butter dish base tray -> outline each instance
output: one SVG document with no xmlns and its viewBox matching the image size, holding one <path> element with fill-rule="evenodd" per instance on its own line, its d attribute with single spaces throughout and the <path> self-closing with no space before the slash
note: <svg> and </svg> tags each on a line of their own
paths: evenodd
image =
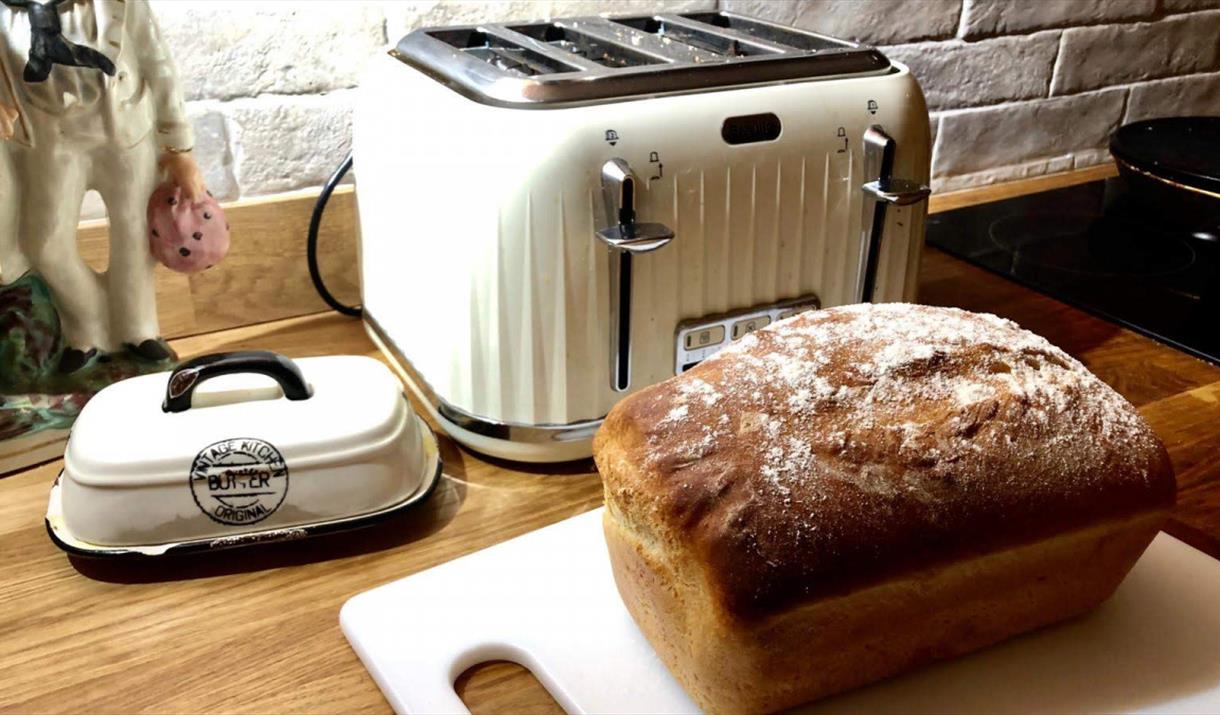
<svg viewBox="0 0 1220 715">
<path fill-rule="evenodd" d="M 440 478 L 441 460 L 436 434 L 411 407 L 396 377 L 381 363 L 365 356 L 323 356 L 295 360 L 267 351 L 240 351 L 200 356 L 169 372 L 133 378 L 104 388 L 85 406 L 74 427 L 47 507 L 46 526 L 53 541 L 67 552 L 90 556 L 158 556 L 186 551 L 206 551 L 290 540 L 364 527 L 389 518 L 426 499 Z"/>
<path fill-rule="evenodd" d="M 151 545 L 106 546 L 89 543 L 76 538 L 66 526 L 62 514 L 62 471 L 53 484 L 45 522 L 49 536 L 59 548 L 72 555 L 96 558 L 146 558 L 216 551 L 245 545 L 291 541 L 366 528 L 389 520 L 427 500 L 440 481 L 443 468 L 435 436 L 430 429 L 423 434 L 434 465 L 430 468 L 424 481 L 416 491 L 400 502 L 375 512 L 298 526 L 270 529 L 229 536 L 214 537 Z"/>
</svg>

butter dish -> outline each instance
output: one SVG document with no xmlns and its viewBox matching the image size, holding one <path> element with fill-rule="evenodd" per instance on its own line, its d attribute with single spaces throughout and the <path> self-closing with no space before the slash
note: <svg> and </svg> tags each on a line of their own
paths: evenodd
<svg viewBox="0 0 1220 715">
<path fill-rule="evenodd" d="M 63 470 L 52 489 L 46 519 L 51 538 L 67 552 L 99 556 L 154 556 L 300 538 L 364 526 L 389 517 L 427 498 L 439 480 L 441 461 L 435 435 L 404 399 L 400 383 L 382 363 L 363 356 L 329 356 L 292 360 L 270 352 L 244 351 L 199 357 L 173 371 L 124 380 L 99 392 L 84 408 L 70 435 Z"/>
</svg>

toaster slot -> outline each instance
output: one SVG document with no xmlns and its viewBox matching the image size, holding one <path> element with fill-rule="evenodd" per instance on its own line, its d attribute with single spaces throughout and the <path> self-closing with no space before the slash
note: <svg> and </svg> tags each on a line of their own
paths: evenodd
<svg viewBox="0 0 1220 715">
<path fill-rule="evenodd" d="M 579 71 L 584 68 L 544 54 L 507 39 L 476 29 L 431 30 L 428 35 L 459 50 L 464 54 L 481 60 L 505 72 L 522 76 L 532 76 Z"/>
<path fill-rule="evenodd" d="M 814 51 L 856 48 L 857 45 L 814 33 L 778 26 L 744 17 L 720 12 L 684 13 L 680 18 L 724 29 L 731 33 L 742 35 L 764 43 L 772 43 L 809 52 Z"/>
<path fill-rule="evenodd" d="M 537 24 L 509 26 L 508 29 L 564 51 L 603 66 L 613 68 L 624 68 L 666 63 L 666 59 L 648 54 L 605 36 L 599 36 L 570 27 L 552 23 L 541 23 Z"/>
<path fill-rule="evenodd" d="M 618 300 L 611 328 L 614 332 L 613 337 L 611 375 L 612 387 L 615 391 L 622 392 L 630 388 L 631 364 L 631 328 L 633 277 L 633 255 L 627 252 L 620 252 L 610 257 L 611 262 L 617 260 L 617 275 L 612 271 L 611 280 L 617 284 L 612 287 L 612 297 Z"/>
<path fill-rule="evenodd" d="M 602 194 L 606 220 L 612 224 L 595 232 L 596 239 L 609 248 L 609 312 L 610 382 L 613 390 L 620 392 L 628 390 L 631 384 L 631 332 L 633 259 L 638 255 L 646 254 L 664 247 L 674 238 L 674 231 L 661 224 L 635 221 L 635 196 L 638 179 L 625 160 L 616 158 L 603 163 L 601 172 Z"/>
<path fill-rule="evenodd" d="M 519 107 L 558 107 L 692 91 L 705 92 L 723 88 L 856 75 L 878 75 L 893 70 L 883 54 L 869 47 L 726 12 L 693 12 L 684 14 L 644 14 L 615 18 L 588 16 L 535 21 L 417 29 L 401 40 L 389 54 L 474 100 L 494 106 Z"/>
<path fill-rule="evenodd" d="M 646 17 L 610 18 L 612 22 L 663 38 L 665 38 L 724 57 L 736 57 L 771 54 L 778 53 L 777 49 L 723 34 L 691 24 L 679 24 L 662 17 L 644 16 Z"/>
</svg>

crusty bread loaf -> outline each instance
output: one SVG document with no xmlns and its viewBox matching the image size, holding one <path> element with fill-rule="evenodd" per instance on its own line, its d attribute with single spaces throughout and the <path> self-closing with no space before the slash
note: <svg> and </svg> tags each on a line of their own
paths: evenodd
<svg viewBox="0 0 1220 715">
<path fill-rule="evenodd" d="M 888 303 L 809 312 L 749 335 L 684 375 L 640 391 L 615 406 L 594 441 L 595 457 L 605 483 L 605 531 L 618 588 L 630 612 L 668 667 L 701 707 L 712 712 L 770 712 L 870 682 L 936 659 L 951 657 L 1089 610 L 1110 595 L 1156 533 L 1174 501 L 1175 483 L 1167 452 L 1132 406 L 1067 354 L 1008 320 L 951 309 Z"/>
</svg>

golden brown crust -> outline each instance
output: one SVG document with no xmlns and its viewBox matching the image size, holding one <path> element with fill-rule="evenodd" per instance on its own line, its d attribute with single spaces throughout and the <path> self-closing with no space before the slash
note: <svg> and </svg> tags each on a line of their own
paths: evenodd
<svg viewBox="0 0 1220 715">
<path fill-rule="evenodd" d="M 707 593 L 682 581 L 683 559 L 643 541 L 608 509 L 603 523 L 617 587 L 631 614 L 675 678 L 706 713 L 769 713 L 860 686 L 928 663 L 961 655 L 1021 633 L 1087 612 L 1109 597 L 1158 530 L 1165 514 L 1154 512 L 1055 536 L 1041 541 L 914 572 L 840 596 L 816 600 L 750 623 L 726 623 L 707 602 Z"/>
<path fill-rule="evenodd" d="M 639 537 L 691 561 L 723 619 L 760 619 L 810 599 L 836 595 L 922 569 L 1031 542 L 1098 523 L 1166 509 L 1174 500 L 1175 484 L 1165 448 L 1127 402 L 1064 352 L 1006 320 L 952 309 L 895 304 L 856 306 L 809 312 L 754 333 L 688 373 L 636 393 L 611 410 L 593 445 L 612 514 Z"/>
</svg>

